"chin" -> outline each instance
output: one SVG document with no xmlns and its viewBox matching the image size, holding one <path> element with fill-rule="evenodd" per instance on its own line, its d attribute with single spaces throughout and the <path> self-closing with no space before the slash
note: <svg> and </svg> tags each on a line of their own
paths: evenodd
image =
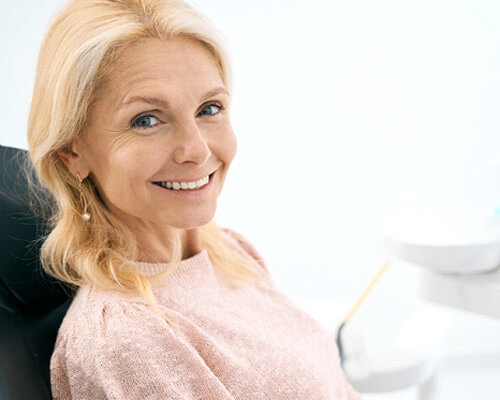
<svg viewBox="0 0 500 400">
<path fill-rule="evenodd" d="M 174 227 L 178 229 L 182 229 L 186 230 L 198 228 L 211 222 L 215 214 L 215 210 L 214 212 L 198 216 L 192 215 L 175 221 L 170 222 L 169 225 Z"/>
</svg>

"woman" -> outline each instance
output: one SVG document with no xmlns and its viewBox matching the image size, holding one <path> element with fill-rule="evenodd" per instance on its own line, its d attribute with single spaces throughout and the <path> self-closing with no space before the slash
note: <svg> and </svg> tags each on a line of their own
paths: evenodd
<svg viewBox="0 0 500 400">
<path fill-rule="evenodd" d="M 278 290 L 262 258 L 246 238 L 234 230 L 217 226 L 212 220 L 227 172 L 236 153 L 236 140 L 230 124 L 231 74 L 223 38 L 206 18 L 181 0 L 72 0 L 55 18 L 41 47 L 28 128 L 30 155 L 40 180 L 53 194 L 58 206 L 52 218 L 52 228 L 43 245 L 41 259 L 46 272 L 76 288 L 73 300 L 60 328 L 51 361 L 51 383 L 54 399 L 316 399 L 360 399 L 343 374 L 333 338 L 319 323 L 296 306 Z"/>
</svg>

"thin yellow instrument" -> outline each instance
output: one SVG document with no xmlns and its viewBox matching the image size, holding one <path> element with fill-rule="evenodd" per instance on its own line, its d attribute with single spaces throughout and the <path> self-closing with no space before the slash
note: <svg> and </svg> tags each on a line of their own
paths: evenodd
<svg viewBox="0 0 500 400">
<path fill-rule="evenodd" d="M 390 263 L 388 260 L 380 269 L 375 277 L 365 289 L 363 293 L 351 310 L 348 314 L 344 319 L 342 322 L 347 323 L 352 316 L 357 310 L 374 286 L 388 267 Z"/>
<path fill-rule="evenodd" d="M 345 356 L 341 338 L 341 332 L 345 325 L 350 319 L 357 310 L 374 286 L 379 279 L 389 266 L 389 261 L 387 261 L 380 269 L 375 277 L 365 289 L 361 296 L 351 310 L 344 319 L 340 325 L 337 331 L 337 336 L 336 340 L 339 353 L 339 357 L 341 362 L 341 366 L 343 367 Z"/>
</svg>

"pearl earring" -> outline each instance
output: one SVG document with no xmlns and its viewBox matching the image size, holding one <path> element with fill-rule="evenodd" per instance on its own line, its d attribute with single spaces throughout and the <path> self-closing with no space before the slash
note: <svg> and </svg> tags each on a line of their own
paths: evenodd
<svg viewBox="0 0 500 400">
<path fill-rule="evenodd" d="M 84 205 L 84 210 L 82 214 L 81 215 L 84 220 L 87 221 L 91 218 L 90 213 L 87 211 L 88 205 L 87 201 L 83 193 L 82 187 L 82 183 L 83 181 L 79 174 L 79 172 L 77 172 L 77 176 L 79 181 L 79 186 L 80 200 Z"/>
</svg>

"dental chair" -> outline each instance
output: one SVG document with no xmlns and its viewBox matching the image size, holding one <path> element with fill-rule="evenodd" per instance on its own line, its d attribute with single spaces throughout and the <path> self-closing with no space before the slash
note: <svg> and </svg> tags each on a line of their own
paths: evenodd
<svg viewBox="0 0 500 400">
<path fill-rule="evenodd" d="M 38 400 L 51 399 L 49 362 L 53 351 L 58 329 L 69 306 L 72 293 L 71 287 L 45 274 L 39 262 L 39 254 L 41 242 L 46 226 L 41 215 L 51 204 L 51 197 L 38 185 L 43 202 L 37 203 L 28 188 L 27 176 L 23 171 L 28 155 L 26 150 L 0 146 L 0 400 Z M 30 203 L 37 204 L 37 211 L 33 211 Z M 32 170 L 28 174 L 37 182 Z"/>
</svg>

